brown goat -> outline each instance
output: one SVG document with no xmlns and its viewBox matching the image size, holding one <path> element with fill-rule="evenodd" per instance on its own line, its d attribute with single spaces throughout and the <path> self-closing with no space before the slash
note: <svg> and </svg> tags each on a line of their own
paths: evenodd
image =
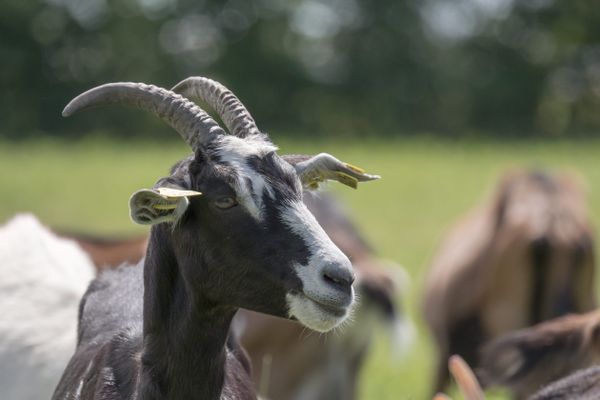
<svg viewBox="0 0 600 400">
<path fill-rule="evenodd" d="M 594 309 L 596 304 L 594 282 L 595 261 L 592 230 L 589 224 L 583 192 L 574 179 L 563 175 L 552 175 L 534 170 L 533 172 L 511 172 L 504 176 L 491 200 L 467 216 L 448 234 L 432 264 L 425 287 L 424 308 L 425 317 L 439 349 L 437 375 L 433 390 L 442 391 L 448 382 L 447 358 L 454 353 L 460 355 L 471 365 L 478 366 L 478 349 L 485 342 L 505 333 L 572 312 L 584 312 Z"/>
<path fill-rule="evenodd" d="M 299 324 L 283 319 L 240 309 L 234 320 L 234 328 L 253 365 L 253 379 L 262 396 L 269 399 L 285 400 L 300 399 L 322 400 L 336 398 L 352 400 L 356 397 L 356 382 L 376 324 L 381 321 L 399 326 L 403 319 L 396 307 L 397 288 L 390 273 L 355 226 L 338 201 L 324 192 L 313 193 L 305 192 L 304 202 L 331 239 L 351 260 L 357 277 L 355 285 L 360 301 L 353 315 L 353 322 L 332 334 L 324 335 L 308 331 Z M 126 261 L 133 262 L 138 261 L 144 256 L 147 238 L 141 237 L 119 240 L 104 239 L 85 235 L 63 233 L 60 235 L 76 240 L 88 254 L 97 268 L 116 266 Z"/>
<path fill-rule="evenodd" d="M 596 366 L 578 371 L 545 387 L 529 398 L 529 400 L 591 400 L 600 398 L 600 367 Z"/>
<path fill-rule="evenodd" d="M 124 263 L 134 264 L 138 262 L 145 256 L 148 239 L 147 235 L 125 238 L 103 238 L 95 236 L 72 232 L 60 231 L 54 232 L 61 237 L 75 240 L 79 245 L 88 255 L 98 270 L 106 268 L 113 268 Z"/>
<path fill-rule="evenodd" d="M 527 397 L 530 400 L 590 400 L 600 398 L 600 366 L 594 366 L 579 370 L 561 379 L 554 381 L 543 387 L 532 395 Z M 456 355 L 449 358 L 448 367 L 450 372 L 455 381 L 460 392 L 463 396 L 464 400 L 485 400 L 485 396 L 483 392 L 480 384 L 470 366 L 459 356 Z M 442 393 L 437 393 L 432 400 L 451 400 L 450 397 Z M 496 355 L 502 357 L 501 353 Z"/>
<path fill-rule="evenodd" d="M 554 381 L 543 387 L 532 395 L 526 398 L 530 400 L 591 400 L 600 398 L 600 366 L 594 366 L 579 370 L 561 379 Z M 485 400 L 485 396 L 478 380 L 469 365 L 459 356 L 455 356 L 450 357 L 448 364 L 449 370 L 465 400 Z M 433 400 L 450 400 L 452 399 L 443 393 L 439 393 L 434 396 Z"/>
<path fill-rule="evenodd" d="M 509 388 L 516 397 L 525 398 L 544 386 L 575 371 L 600 363 L 600 309 L 588 313 L 568 315 L 538 324 L 534 326 L 504 335 L 484 346 L 478 373 L 485 386 L 503 386 Z"/>
</svg>

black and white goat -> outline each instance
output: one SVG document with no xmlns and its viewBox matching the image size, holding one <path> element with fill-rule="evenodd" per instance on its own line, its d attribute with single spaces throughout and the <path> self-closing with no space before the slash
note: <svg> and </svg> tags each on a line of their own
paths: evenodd
<svg viewBox="0 0 600 400">
<path fill-rule="evenodd" d="M 353 303 L 353 275 L 349 260 L 331 241 L 302 202 L 303 187 L 313 187 L 323 180 L 333 179 L 354 187 L 359 182 L 378 178 L 327 155 L 280 157 L 271 141 L 259 131 L 250 115 L 238 99 L 224 86 L 206 78 L 190 78 L 174 88 L 189 97 L 204 92 L 203 98 L 217 111 L 232 134 L 228 134 L 201 108 L 174 92 L 151 85 L 132 83 L 114 83 L 97 87 L 75 98 L 64 110 L 65 117 L 88 107 L 115 103 L 129 105 L 154 113 L 178 131 L 193 150 L 193 154 L 176 164 L 168 177 L 160 179 L 151 190 L 143 189 L 133 194 L 130 201 L 131 216 L 135 222 L 153 225 L 143 266 L 108 271 L 93 281 L 81 302 L 77 348 L 54 394 L 54 399 L 243 399 L 256 397 L 249 376 L 249 363 L 242 350 L 229 335 L 230 323 L 239 307 L 297 320 L 317 332 L 330 330 L 345 320 Z"/>
<path fill-rule="evenodd" d="M 356 277 L 353 286 L 361 302 L 354 308 L 352 322 L 339 331 L 322 335 L 307 334 L 304 326 L 292 321 L 246 310 L 239 310 L 233 321 L 234 330 L 250 359 L 252 366 L 252 377 L 260 395 L 268 399 L 286 400 L 343 398 L 348 400 L 358 398 L 358 383 L 363 366 L 369 353 L 370 345 L 376 330 L 383 326 L 390 330 L 392 343 L 397 350 L 405 348 L 413 334 L 412 325 L 396 301 L 403 283 L 407 280 L 405 273 L 401 266 L 377 257 L 374 250 L 362 232 L 352 221 L 352 214 L 337 198 L 327 191 L 304 192 L 303 201 L 332 241 L 351 260 Z M 62 236 L 75 240 L 88 255 L 98 269 L 113 268 L 125 263 L 136 263 L 144 257 L 148 237 L 119 238 L 61 232 Z"/>
</svg>

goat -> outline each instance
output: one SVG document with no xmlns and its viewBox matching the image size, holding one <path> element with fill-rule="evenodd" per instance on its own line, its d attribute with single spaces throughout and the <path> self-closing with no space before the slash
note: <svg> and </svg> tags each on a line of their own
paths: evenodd
<svg viewBox="0 0 600 400">
<path fill-rule="evenodd" d="M 600 362 L 600 309 L 583 314 L 573 314 L 554 319 L 501 336 L 483 347 L 480 365 L 477 372 L 484 386 L 503 386 L 509 388 L 516 398 L 525 398 L 549 383 L 567 376 L 572 372 L 592 366 Z"/>
<path fill-rule="evenodd" d="M 373 250 L 341 205 L 332 195 L 326 192 L 313 193 L 308 191 L 304 193 L 303 201 L 330 238 L 352 262 L 357 278 L 354 286 L 361 300 L 353 314 L 353 322 L 335 335 L 324 336 L 307 334 L 301 325 L 287 320 L 245 310 L 238 311 L 234 320 L 242 345 L 249 355 L 253 368 L 253 379 L 264 398 L 277 399 L 329 399 L 333 397 L 351 399 L 356 398 L 356 382 L 377 323 L 381 321 L 395 329 L 396 339 L 402 341 L 407 339 L 411 331 L 411 325 L 403 318 L 396 305 L 397 290 L 394 280 L 388 271 L 390 267 L 375 257 Z M 117 266 L 124 262 L 137 262 L 143 258 L 147 241 L 147 236 L 116 240 L 85 235 L 60 233 L 78 242 L 98 268 Z M 400 272 L 399 266 L 394 267 Z"/>
<path fill-rule="evenodd" d="M 600 398 L 600 366 L 595 366 L 580 370 L 564 378 L 553 382 L 534 393 L 527 399 L 532 400 L 578 400 L 595 399 Z M 465 400 L 484 400 L 485 396 L 481 387 L 470 366 L 459 356 L 453 355 L 449 360 L 448 364 L 449 370 L 456 381 L 457 385 Z M 433 400 L 450 400 L 450 398 L 443 393 L 439 393 L 434 396 Z"/>
<path fill-rule="evenodd" d="M 531 400 L 591 400 L 600 398 L 600 366 L 596 366 L 578 371 L 543 388 L 529 398 Z"/>
<path fill-rule="evenodd" d="M 588 220 L 583 192 L 572 178 L 565 176 L 553 176 L 542 172 L 510 172 L 502 180 L 491 201 L 465 218 L 448 234 L 432 264 L 424 290 L 424 315 L 438 347 L 438 363 L 434 391 L 442 391 L 448 382 L 447 358 L 454 353 L 460 355 L 471 365 L 478 366 L 478 349 L 486 341 L 505 333 L 571 312 L 585 312 L 594 308 L 596 303 L 594 282 L 595 264 L 592 229 Z"/>
<path fill-rule="evenodd" d="M 81 302 L 77 348 L 54 393 L 53 399 L 242 399 L 257 398 L 249 377 L 249 363 L 241 348 L 229 333 L 231 321 L 239 307 L 297 320 L 307 327 L 324 333 L 345 321 L 353 302 L 353 274 L 349 260 L 331 241 L 302 202 L 303 188 L 314 188 L 322 181 L 332 179 L 353 187 L 359 182 L 378 178 L 328 155 L 280 157 L 269 138 L 259 131 L 248 111 L 230 91 L 217 82 L 199 77 L 186 79 L 173 89 L 188 97 L 200 97 L 216 110 L 231 134 L 227 134 L 206 112 L 186 98 L 171 91 L 151 85 L 132 83 L 105 84 L 79 95 L 66 106 L 63 115 L 68 116 L 88 107 L 115 103 L 129 105 L 154 113 L 174 128 L 192 148 L 193 154 L 176 164 L 168 177 L 159 179 L 152 189 L 140 189 L 130 198 L 130 214 L 135 223 L 152 225 L 146 256 L 137 266 L 108 271 L 92 282 Z"/>
<path fill-rule="evenodd" d="M 29 214 L 16 216 L 0 228 L 0 270 L 2 274 L 0 281 L 1 302 L 0 333 L 0 384 L 3 399 L 36 400 L 49 398 L 75 347 L 76 339 L 75 323 L 77 315 L 77 305 L 87 286 L 94 276 L 94 267 L 88 257 L 74 242 L 56 237 L 50 230 L 41 225 L 35 217 Z"/>
<path fill-rule="evenodd" d="M 61 237 L 75 241 L 88 256 L 95 265 L 96 269 L 101 270 L 105 268 L 114 268 L 124 263 L 133 264 L 138 263 L 145 255 L 148 242 L 148 235 L 143 235 L 124 238 L 111 238 L 74 232 L 54 231 Z"/>
</svg>

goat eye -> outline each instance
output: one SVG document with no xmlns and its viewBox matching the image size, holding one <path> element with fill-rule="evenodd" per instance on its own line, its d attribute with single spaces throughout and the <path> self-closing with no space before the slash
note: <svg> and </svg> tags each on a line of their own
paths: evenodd
<svg viewBox="0 0 600 400">
<path fill-rule="evenodd" d="M 238 204 L 237 200 L 233 197 L 227 196 L 222 197 L 218 198 L 215 200 L 215 204 L 218 208 L 222 209 L 226 209 L 231 208 L 237 205 Z"/>
</svg>

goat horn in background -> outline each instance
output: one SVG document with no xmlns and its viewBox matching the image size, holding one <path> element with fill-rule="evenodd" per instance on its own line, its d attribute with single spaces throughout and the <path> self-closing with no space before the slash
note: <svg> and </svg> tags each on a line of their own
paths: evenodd
<svg viewBox="0 0 600 400">
<path fill-rule="evenodd" d="M 239 99 L 228 89 L 223 85 L 213 80 L 203 77 L 190 77 L 173 86 L 172 90 L 179 93 L 188 98 L 197 98 L 205 102 L 209 105 L 216 111 L 231 134 L 242 138 L 249 135 L 260 134 L 255 122 L 250 113 Z"/>
<path fill-rule="evenodd" d="M 449 358 L 448 365 L 449 369 L 463 395 L 465 400 L 485 400 L 485 397 L 481 387 L 475 375 L 470 367 L 463 358 L 457 355 L 453 355 Z"/>
<path fill-rule="evenodd" d="M 160 118 L 176 130 L 191 147 L 195 150 L 203 143 L 209 142 L 219 135 L 224 135 L 225 131 L 203 110 L 191 101 L 171 91 L 152 85 L 140 83 L 124 82 L 105 84 L 86 91 L 75 98 L 63 109 L 63 116 L 69 116 L 81 110 L 91 107 L 112 104 L 119 104 L 128 105 L 152 113 Z"/>
</svg>

